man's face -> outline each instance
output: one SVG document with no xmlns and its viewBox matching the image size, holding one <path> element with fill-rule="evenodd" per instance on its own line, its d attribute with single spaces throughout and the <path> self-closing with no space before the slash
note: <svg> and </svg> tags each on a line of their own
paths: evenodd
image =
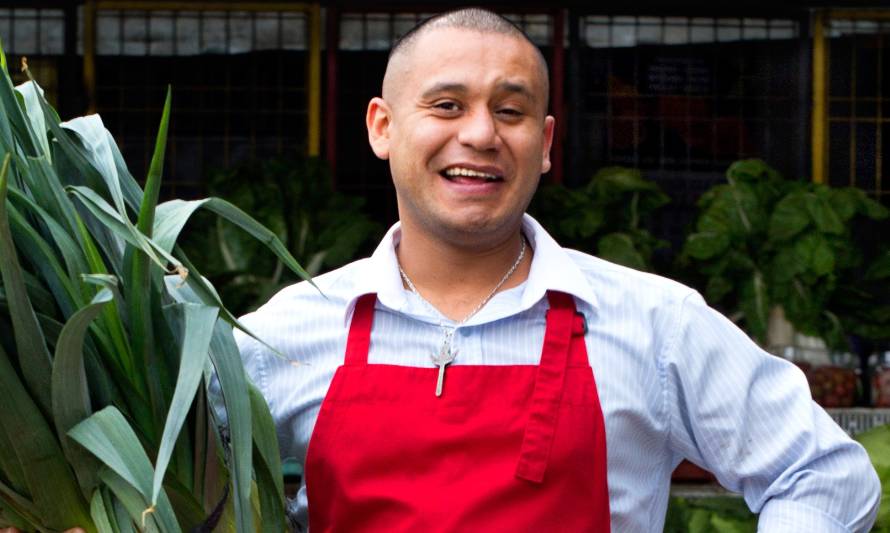
<svg viewBox="0 0 890 533">
<path fill-rule="evenodd" d="M 484 244 L 508 237 L 518 229 L 522 215 L 536 189 L 541 173 L 550 169 L 549 153 L 555 120 L 546 114 L 546 75 L 532 45 L 517 37 L 459 29 L 436 29 L 420 36 L 415 43 L 389 66 L 383 99 L 373 99 L 368 109 L 368 123 L 371 145 L 378 157 L 388 159 L 397 193 L 401 223 L 424 232 L 429 236 L 457 244 Z"/>
</svg>

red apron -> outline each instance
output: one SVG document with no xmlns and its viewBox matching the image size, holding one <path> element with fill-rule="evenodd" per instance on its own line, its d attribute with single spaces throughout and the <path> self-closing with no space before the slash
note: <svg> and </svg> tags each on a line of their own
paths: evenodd
<svg viewBox="0 0 890 533">
<path fill-rule="evenodd" d="M 357 302 L 348 337 L 344 365 L 338 368 L 322 405 L 309 445 L 305 469 L 310 532 L 447 532 L 464 531 L 609 532 L 610 524 L 607 478 L 605 429 L 597 392 L 584 341 L 585 324 L 570 295 L 551 291 L 540 365 L 456 365 L 447 367 L 442 397 L 434 396 L 439 369 L 367 363 L 376 294 L 362 296 Z"/>
</svg>

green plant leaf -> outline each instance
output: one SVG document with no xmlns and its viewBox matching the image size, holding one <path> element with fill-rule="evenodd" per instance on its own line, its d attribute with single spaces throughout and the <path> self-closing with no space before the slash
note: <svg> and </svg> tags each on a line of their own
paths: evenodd
<svg viewBox="0 0 890 533">
<path fill-rule="evenodd" d="M 22 385 L 4 350 L 0 347 L 0 401 L 0 431 L 6 431 L 7 440 L 12 446 L 21 465 L 30 495 L 42 524 L 54 529 L 62 530 L 77 526 L 83 527 L 92 533 L 94 529 L 78 486 L 52 431 L 39 410 Z"/>
<path fill-rule="evenodd" d="M 0 137 L 7 152 L 26 155 L 37 155 L 37 150 L 28 121 L 25 117 L 24 108 L 24 102 L 20 100 L 21 95 L 16 92 L 8 75 L 4 72 L 0 77 L 0 106 L 2 106 L 2 116 L 7 120 L 0 120 Z M 18 144 L 19 149 L 15 149 Z"/>
<path fill-rule="evenodd" d="M 847 222 L 855 215 L 860 204 L 860 198 L 856 193 L 856 189 L 847 187 L 843 188 L 828 188 L 828 202 L 833 210 L 843 222 Z"/>
<path fill-rule="evenodd" d="M 44 280 L 64 316 L 70 316 L 85 302 L 75 284 L 58 259 L 58 254 L 36 229 L 29 223 L 27 218 L 10 202 L 6 210 L 11 231 L 18 249 Z"/>
<path fill-rule="evenodd" d="M 52 401 L 54 422 L 65 454 L 74 469 L 85 498 L 93 493 L 98 481 L 96 474 L 98 464 L 93 457 L 69 441 L 67 434 L 69 430 L 92 413 L 87 379 L 83 359 L 83 345 L 87 329 L 105 305 L 112 300 L 112 291 L 103 288 L 87 306 L 77 312 L 66 322 L 57 342 L 52 371 Z"/>
<path fill-rule="evenodd" d="M 6 431 L 0 429 L 0 473 L 10 484 L 9 490 L 17 494 L 22 493 L 27 493 L 27 485 L 24 472 L 17 456 L 11 440 L 7 435 Z M 0 350 L 3 350 L 2 345 L 0 345 Z"/>
<path fill-rule="evenodd" d="M 232 327 L 224 322 L 218 321 L 215 326 L 215 332 L 211 344 L 210 356 L 218 378 L 220 392 L 223 398 L 231 442 L 231 463 L 230 470 L 233 478 L 236 521 L 240 530 L 252 531 L 252 516 L 250 510 L 250 478 L 252 455 L 252 440 L 251 431 L 253 426 L 248 384 L 240 357 L 240 353 L 232 335 Z"/>
<path fill-rule="evenodd" d="M 7 297 L 20 365 L 25 381 L 42 411 L 48 414 L 51 410 L 49 391 L 51 370 L 50 356 L 41 328 L 28 298 L 21 267 L 10 230 L 7 211 L 7 184 L 11 157 L 7 154 L 0 169 L 0 257 L 4 258 L 0 263 L 0 274 Z"/>
<path fill-rule="evenodd" d="M 733 290 L 734 286 L 729 280 L 721 276 L 715 276 L 710 278 L 709 277 L 705 292 L 705 297 L 709 303 L 715 303 L 720 301 Z"/>
<path fill-rule="evenodd" d="M 771 272 L 774 283 L 786 283 L 807 270 L 808 266 L 806 259 L 799 256 L 793 247 L 787 246 L 778 250 L 775 255 L 771 264 Z"/>
<path fill-rule="evenodd" d="M 218 198 L 207 198 L 207 199 L 191 201 L 174 200 L 166 202 L 158 206 L 156 226 L 154 230 L 155 240 L 162 249 L 170 251 L 183 227 L 194 212 L 202 207 L 222 217 L 229 222 L 237 226 L 269 248 L 288 268 L 301 277 L 311 282 L 309 274 L 303 269 L 277 236 L 254 219 L 229 202 Z"/>
<path fill-rule="evenodd" d="M 875 220 L 882 220 L 888 218 L 890 215 L 890 211 L 888 208 L 866 196 L 863 191 L 860 197 L 860 205 L 859 212 L 868 218 Z"/>
<path fill-rule="evenodd" d="M 805 205 L 811 219 L 820 232 L 831 234 L 840 235 L 844 233 L 844 226 L 841 219 L 832 208 L 828 201 L 811 192 L 805 195 Z"/>
<path fill-rule="evenodd" d="M 768 322 L 768 318 L 770 303 L 763 277 L 761 273 L 755 271 L 751 277 L 743 283 L 740 294 L 740 308 L 744 314 L 745 320 L 748 328 L 752 336 L 762 343 L 766 341 L 766 337 Z"/>
<path fill-rule="evenodd" d="M 131 520 L 136 523 L 139 530 L 151 533 L 181 533 L 181 528 L 177 521 L 166 493 L 162 493 L 157 506 L 150 506 L 146 498 L 139 490 L 109 468 L 104 466 L 99 473 L 100 480 L 108 486 Z M 117 523 L 131 523 L 119 515 Z"/>
<path fill-rule="evenodd" d="M 633 240 L 626 233 L 612 233 L 602 237 L 599 241 L 597 247 L 599 257 L 637 270 L 646 271 L 646 261 L 636 248 Z"/>
<path fill-rule="evenodd" d="M 32 524 L 39 523 L 39 511 L 32 502 L 12 488 L 0 481 L 0 503 L 4 503 L 7 510 L 12 510 L 23 520 Z M 4 431 L 0 431 L 0 433 L 5 433 Z M 9 449 L 15 451 L 11 448 Z"/>
<path fill-rule="evenodd" d="M 45 157 L 50 158 L 50 153 L 49 144 L 47 136 L 47 127 L 43 111 L 39 101 L 43 96 L 43 90 L 32 80 L 16 87 L 16 91 L 22 95 L 25 108 L 25 115 L 28 120 L 33 137 Z"/>
<path fill-rule="evenodd" d="M 98 195 L 91 189 L 80 186 L 75 186 L 67 188 L 91 213 L 119 237 L 149 256 L 161 269 L 167 271 L 167 265 L 162 259 L 174 265 L 179 265 L 179 261 L 161 248 L 148 237 L 138 231 L 132 223 L 121 218 L 119 214 Z"/>
<path fill-rule="evenodd" d="M 118 533 L 112 526 L 111 520 L 102 497 L 100 490 L 95 490 L 91 500 L 90 512 L 93 520 L 99 533 Z"/>
<path fill-rule="evenodd" d="M 283 477 L 276 431 L 274 422 L 265 399 L 257 388 L 251 384 L 249 390 L 252 414 L 251 418 L 253 427 L 254 451 L 254 464 L 262 516 L 262 526 L 264 533 L 276 533 L 285 529 L 284 519 L 285 515 Z"/>
<path fill-rule="evenodd" d="M 806 267 L 810 271 L 819 276 L 824 276 L 834 271 L 835 261 L 833 251 L 823 236 L 814 232 L 805 235 L 794 243 L 793 249 L 798 258 Z"/>
<path fill-rule="evenodd" d="M 878 256 L 874 261 L 869 264 L 864 278 L 867 280 L 873 280 L 875 281 L 890 278 L 890 248 Z"/>
<path fill-rule="evenodd" d="M 210 345 L 210 358 L 216 373 L 220 393 L 223 400 L 231 444 L 231 463 L 230 468 L 234 489 L 233 499 L 236 519 L 239 531 L 253 531 L 253 519 L 250 509 L 250 489 L 252 450 L 252 413 L 247 380 L 239 350 L 232 334 L 232 327 L 229 323 L 219 320 L 215 323 Z M 172 276 L 167 276 L 166 283 L 171 296 L 179 302 L 202 303 L 202 298 L 189 286 L 178 286 Z"/>
<path fill-rule="evenodd" d="M 799 233 L 809 225 L 810 217 L 807 208 L 806 198 L 803 194 L 797 193 L 793 193 L 781 199 L 775 206 L 769 222 L 769 239 L 776 241 L 787 241 Z"/>
<path fill-rule="evenodd" d="M 119 176 L 113 155 L 114 140 L 104 126 L 99 115 L 90 115 L 85 117 L 80 117 L 64 123 L 49 120 L 50 127 L 60 147 L 71 162 L 80 173 L 84 184 L 98 191 L 100 182 L 108 192 L 117 212 L 122 219 L 127 219 L 127 212 Z M 84 146 L 80 146 L 71 139 L 66 131 L 72 132 Z M 46 113 L 51 113 L 51 109 L 44 99 L 40 99 Z"/>
<path fill-rule="evenodd" d="M 688 236 L 684 244 L 684 251 L 694 258 L 700 260 L 706 260 L 724 252 L 729 248 L 730 242 L 729 236 L 724 232 L 705 231 L 707 232 L 701 232 L 693 233 Z"/>
<path fill-rule="evenodd" d="M 151 500 L 152 505 L 157 504 L 157 500 L 175 443 L 190 408 L 202 376 L 204 367 L 208 357 L 209 346 L 218 313 L 217 308 L 191 303 L 178 304 L 184 317 L 183 341 L 181 351 L 179 373 L 173 397 L 170 404 L 157 458 Z"/>
<path fill-rule="evenodd" d="M 134 432 L 118 409 L 110 406 L 97 412 L 71 429 L 67 434 L 89 451 L 108 467 L 100 470 L 100 479 L 110 487 L 117 497 L 121 499 L 130 510 L 137 494 L 141 506 L 140 513 L 149 508 L 151 500 L 153 473 L 150 461 Z M 164 532 L 180 531 L 165 493 L 162 492 L 158 499 L 157 510 L 152 517 L 160 521 Z"/>
<path fill-rule="evenodd" d="M 169 380 L 163 374 L 164 368 L 157 349 L 151 311 L 154 277 L 151 270 L 152 252 L 131 249 L 126 256 L 124 269 L 129 275 L 125 290 L 131 329 L 131 338 L 136 364 L 144 374 L 152 411 L 159 424 L 167 410 L 167 396 L 164 385 Z M 155 148 L 150 165 L 134 234 L 142 236 L 147 240 L 151 238 L 163 168 L 171 102 L 171 92 L 169 86 L 156 138 Z M 115 165 L 109 151 L 104 161 L 112 174 L 120 204 L 119 209 L 122 214 L 124 201 L 120 188 Z M 163 475 L 163 471 L 160 479 L 155 479 L 155 490 L 159 489 Z M 157 495 L 153 493 L 151 500 L 155 504 Z M 162 470 L 166 469 L 165 463 Z"/>
</svg>

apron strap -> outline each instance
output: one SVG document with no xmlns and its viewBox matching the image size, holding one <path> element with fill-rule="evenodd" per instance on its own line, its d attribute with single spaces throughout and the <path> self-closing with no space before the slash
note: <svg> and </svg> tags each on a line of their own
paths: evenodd
<svg viewBox="0 0 890 533">
<path fill-rule="evenodd" d="M 546 328 L 543 348 L 534 389 L 531 400 L 529 417 L 525 430 L 515 477 L 540 484 L 543 480 L 555 432 L 573 332 L 579 319 L 576 315 L 576 307 L 572 296 L 563 292 L 547 291 L 550 307 L 546 316 Z"/>
<path fill-rule="evenodd" d="M 373 322 L 376 299 L 376 293 L 369 293 L 359 297 L 355 305 L 350 325 L 345 352 L 345 365 L 367 365 L 370 342 L 370 336 Z"/>
</svg>

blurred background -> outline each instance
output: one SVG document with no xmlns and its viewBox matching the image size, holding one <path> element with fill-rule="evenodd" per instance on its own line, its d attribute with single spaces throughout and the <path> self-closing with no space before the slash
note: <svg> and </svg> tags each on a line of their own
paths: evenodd
<svg viewBox="0 0 890 533">
<path fill-rule="evenodd" d="M 890 422 L 890 245 L 887 236 L 890 171 L 882 156 L 890 151 L 890 9 L 879 2 L 686 2 L 485 2 L 526 31 L 548 60 L 551 79 L 551 112 L 558 120 L 551 168 L 530 211 L 564 244 L 636 268 L 668 275 L 695 287 L 767 349 L 800 365 L 808 375 L 814 396 L 851 435 Z M 19 67 L 23 58 L 63 120 L 97 111 L 117 142 L 133 175 L 141 181 L 148 169 L 167 85 L 172 86 L 173 104 L 162 199 L 220 196 L 233 202 L 278 233 L 301 263 L 315 275 L 370 252 L 385 229 L 398 218 L 387 164 L 376 159 L 367 145 L 364 116 L 368 100 L 379 93 L 388 52 L 395 41 L 423 18 L 463 3 L 428 0 L 424 2 L 16 1 L 0 0 L 0 39 L 15 80 L 26 80 Z M 293 279 L 275 259 L 221 220 L 196 215 L 183 244 L 197 264 L 212 265 L 207 273 L 233 311 L 249 312 Z M 679 531 L 745 531 L 753 524 L 739 499 L 713 500 L 701 496 L 724 496 L 703 472 L 690 468 L 684 475 L 699 482 L 677 490 L 667 529 Z"/>
</svg>

